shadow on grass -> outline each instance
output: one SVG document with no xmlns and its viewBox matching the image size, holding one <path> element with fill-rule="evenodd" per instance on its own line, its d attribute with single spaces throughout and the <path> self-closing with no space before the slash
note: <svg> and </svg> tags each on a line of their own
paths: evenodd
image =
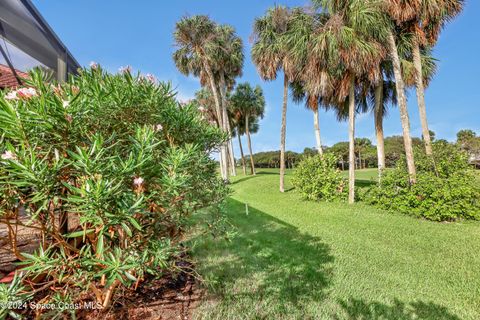
<svg viewBox="0 0 480 320">
<path fill-rule="evenodd" d="M 251 179 L 256 177 L 260 175 L 279 175 L 279 173 L 278 172 L 262 171 L 258 171 L 257 170 L 256 175 L 251 175 L 249 170 L 247 170 L 247 175 L 244 177 L 233 182 L 232 181 L 232 185 L 240 183 Z"/>
<path fill-rule="evenodd" d="M 371 186 L 376 185 L 376 181 L 373 180 L 357 179 L 355 181 L 355 186 L 362 188 L 366 187 L 370 187 Z"/>
<path fill-rule="evenodd" d="M 307 307 L 313 303 L 318 303 L 326 298 L 326 289 L 331 283 L 332 272 L 331 265 L 334 260 L 329 247 L 318 238 L 300 233 L 296 228 L 263 212 L 251 207 L 246 215 L 245 204 L 233 199 L 228 199 L 228 215 L 238 232 L 230 242 L 224 240 L 203 242 L 196 255 L 208 263 L 202 264 L 200 272 L 207 280 L 220 302 L 213 309 L 204 311 L 207 318 L 227 318 L 235 314 L 243 318 L 272 319 L 294 314 L 308 316 Z"/>
<path fill-rule="evenodd" d="M 459 317 L 449 312 L 447 308 L 433 303 L 419 302 L 405 303 L 395 299 L 392 305 L 389 305 L 378 302 L 367 302 L 357 299 L 351 299 L 347 301 L 340 301 L 339 303 L 346 315 L 346 317 L 335 317 L 335 319 L 365 319 L 400 320 L 412 320 L 416 319 L 427 320 L 460 320 Z"/>
</svg>

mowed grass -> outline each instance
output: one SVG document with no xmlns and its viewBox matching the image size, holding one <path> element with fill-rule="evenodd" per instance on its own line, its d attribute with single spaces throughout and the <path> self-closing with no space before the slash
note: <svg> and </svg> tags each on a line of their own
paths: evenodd
<svg viewBox="0 0 480 320">
<path fill-rule="evenodd" d="M 234 192 L 227 202 L 226 213 L 237 234 L 229 241 L 221 239 L 198 240 L 193 252 L 200 272 L 207 284 L 208 295 L 194 315 L 199 319 L 421 319 L 480 319 L 480 223 L 469 222 L 449 223 L 435 223 L 393 213 L 387 213 L 361 204 L 349 205 L 342 203 L 318 203 L 302 201 L 290 185 L 291 171 L 286 178 L 288 193 L 278 193 L 278 171 L 260 169 L 257 176 L 240 176 L 234 179 L 232 186 Z M 359 185 L 376 177 L 376 170 L 358 171 Z"/>
</svg>

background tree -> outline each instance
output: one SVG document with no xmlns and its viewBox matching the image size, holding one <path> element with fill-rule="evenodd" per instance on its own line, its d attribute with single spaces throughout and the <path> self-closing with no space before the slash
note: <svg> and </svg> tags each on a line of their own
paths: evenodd
<svg viewBox="0 0 480 320">
<path fill-rule="evenodd" d="M 259 85 L 254 88 L 253 89 L 249 83 L 242 83 L 237 86 L 231 97 L 232 111 L 235 115 L 235 119 L 241 119 L 238 123 L 244 123 L 244 131 L 247 137 L 248 146 L 250 155 L 251 170 L 251 174 L 255 175 L 255 168 L 251 143 L 250 131 L 251 125 L 255 123 L 259 118 L 263 118 L 265 110 L 265 100 L 263 95 L 263 91 Z"/>
<path fill-rule="evenodd" d="M 460 130 L 457 134 L 457 145 L 463 150 L 469 154 L 470 161 L 478 166 L 480 165 L 480 137 L 472 130 L 467 129 L 465 130 Z"/>
</svg>

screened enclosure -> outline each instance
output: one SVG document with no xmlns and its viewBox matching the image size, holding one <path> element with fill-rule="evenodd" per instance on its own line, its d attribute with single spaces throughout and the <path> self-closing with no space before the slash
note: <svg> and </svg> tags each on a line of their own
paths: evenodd
<svg viewBox="0 0 480 320">
<path fill-rule="evenodd" d="M 40 67 L 48 69 L 52 71 L 58 81 L 63 82 L 69 73 L 76 73 L 78 68 L 80 67 L 78 63 L 38 11 L 30 0 L 0 0 L 0 64 L 2 64 L 0 71 L 5 75 L 5 71 L 1 71 L 8 69 L 13 77 L 20 83 L 22 77 L 21 73 L 25 72 L 34 67 Z"/>
</svg>

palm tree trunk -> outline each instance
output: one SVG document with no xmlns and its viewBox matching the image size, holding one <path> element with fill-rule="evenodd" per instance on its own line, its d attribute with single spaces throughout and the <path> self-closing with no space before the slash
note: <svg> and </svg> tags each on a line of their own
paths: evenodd
<svg viewBox="0 0 480 320">
<path fill-rule="evenodd" d="M 253 158 L 253 154 L 251 145 L 251 141 L 249 129 L 249 117 L 247 114 L 246 119 L 246 126 L 245 130 L 247 137 L 248 145 L 250 156 L 251 173 L 252 175 L 256 175 L 254 162 Z"/>
<path fill-rule="evenodd" d="M 242 145 L 240 131 L 238 126 L 237 129 L 237 133 L 239 145 L 239 147 L 241 155 L 242 166 L 244 175 L 246 175 L 246 166 L 245 159 L 243 151 L 243 149 Z"/>
<path fill-rule="evenodd" d="M 321 141 L 320 131 L 319 122 L 318 107 L 314 109 L 314 124 L 316 143 L 317 149 L 320 156 L 323 156 L 323 151 Z"/>
<path fill-rule="evenodd" d="M 288 79 L 286 75 L 284 75 L 284 93 L 283 97 L 282 118 L 281 130 L 280 149 L 280 186 L 279 188 L 281 193 L 285 191 L 284 187 L 285 165 L 285 159 L 286 127 L 287 108 L 288 92 Z"/>
<path fill-rule="evenodd" d="M 383 120 L 383 115 L 384 117 L 383 110 L 383 78 L 375 88 L 375 101 L 374 118 L 376 135 L 377 145 L 378 168 L 379 180 L 380 181 L 383 172 L 385 168 L 385 154 L 384 143 Z"/>
<path fill-rule="evenodd" d="M 417 39 L 414 39 L 413 44 L 413 62 L 415 70 L 415 74 L 416 92 L 420 118 L 422 127 L 422 133 L 426 151 L 426 155 L 432 155 L 432 147 L 426 112 L 426 107 L 424 90 L 423 77 L 422 64 L 419 44 Z"/>
<path fill-rule="evenodd" d="M 216 86 L 213 73 L 208 63 L 204 61 L 204 67 L 206 72 L 209 79 L 210 85 L 214 99 L 215 103 L 217 118 L 219 122 L 219 126 L 222 131 L 224 131 L 223 122 L 221 102 L 217 90 L 217 86 Z M 222 143 L 220 147 L 220 163 L 222 178 L 228 182 L 227 155 L 226 148 L 226 144 Z"/>
<path fill-rule="evenodd" d="M 222 107 L 223 122 L 224 130 L 228 133 L 229 139 L 227 145 L 229 156 L 228 160 L 231 168 L 231 172 L 232 176 L 236 176 L 235 160 L 232 141 L 232 135 L 231 130 L 230 123 L 227 111 L 227 107 L 226 86 L 224 72 L 220 72 L 220 88 Z"/>
<path fill-rule="evenodd" d="M 355 77 L 352 76 L 350 87 L 349 100 L 349 192 L 348 201 L 350 204 L 354 204 L 355 192 L 355 140 L 354 142 L 355 136 Z"/>
<path fill-rule="evenodd" d="M 410 126 L 407 104 L 405 93 L 405 86 L 403 80 L 400 61 L 393 33 L 389 33 L 388 40 L 390 54 L 393 64 L 396 87 L 398 104 L 399 106 L 400 116 L 403 130 L 403 134 L 406 157 L 410 183 L 416 183 L 416 168 L 415 168 Z"/>
</svg>

